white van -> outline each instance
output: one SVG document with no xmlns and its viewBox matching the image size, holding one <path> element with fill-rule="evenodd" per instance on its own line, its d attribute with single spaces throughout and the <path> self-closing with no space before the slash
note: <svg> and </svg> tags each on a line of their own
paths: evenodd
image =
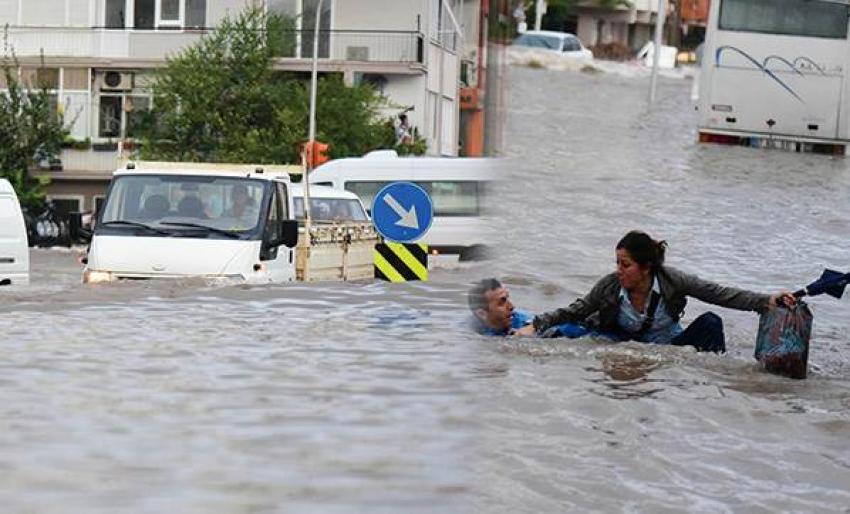
<svg viewBox="0 0 850 514">
<path fill-rule="evenodd" d="M 367 210 L 358 196 L 351 192 L 331 187 L 312 184 L 310 188 L 311 218 L 313 222 L 323 223 L 347 221 L 362 222 L 369 222 L 370 220 Z M 290 187 L 293 199 L 294 214 L 296 219 L 301 222 L 305 219 L 304 198 L 304 189 L 301 183 L 292 183 Z"/>
<path fill-rule="evenodd" d="M 374 198 L 380 189 L 389 183 L 400 181 L 414 182 L 422 187 L 431 197 L 434 207 L 434 221 L 420 242 L 428 245 L 431 252 L 458 254 L 462 260 L 473 259 L 483 255 L 486 247 L 492 244 L 489 221 L 485 215 L 485 200 L 488 183 L 495 179 L 497 162 L 493 159 L 475 158 L 399 157 L 395 151 L 382 150 L 369 153 L 361 158 L 348 158 L 329 161 L 312 172 L 309 179 L 311 184 L 323 185 L 354 192 L 370 209 Z"/>
<path fill-rule="evenodd" d="M 0 286 L 21 284 L 25 285 L 29 283 L 29 252 L 26 227 L 20 205 L 15 192 L 10 183 L 4 179 L 0 179 Z"/>
</svg>

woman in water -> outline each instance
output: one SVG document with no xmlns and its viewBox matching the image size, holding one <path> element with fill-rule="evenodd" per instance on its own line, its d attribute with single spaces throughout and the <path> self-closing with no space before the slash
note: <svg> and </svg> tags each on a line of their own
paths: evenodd
<svg viewBox="0 0 850 514">
<path fill-rule="evenodd" d="M 701 314 L 685 330 L 679 323 L 688 297 L 693 297 L 708 303 L 734 309 L 762 312 L 781 302 L 793 307 L 795 299 L 789 291 L 768 295 L 722 286 L 664 265 L 666 242 L 654 240 L 644 232 L 632 231 L 625 235 L 616 246 L 617 271 L 600 279 L 590 292 L 567 307 L 536 316 L 532 324 L 517 331 L 518 335 L 528 336 L 543 332 L 551 326 L 567 322 L 581 323 L 593 328 L 598 333 L 619 341 L 632 340 L 655 344 L 688 345 L 696 347 L 698 351 L 726 352 L 722 318 L 711 312 Z"/>
</svg>

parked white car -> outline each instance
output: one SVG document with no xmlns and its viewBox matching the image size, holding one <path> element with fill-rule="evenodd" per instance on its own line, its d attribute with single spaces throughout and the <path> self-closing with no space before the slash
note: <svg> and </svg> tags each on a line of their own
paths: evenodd
<svg viewBox="0 0 850 514">
<path fill-rule="evenodd" d="M 579 39 L 575 35 L 568 33 L 552 31 L 526 31 L 515 39 L 513 43 L 513 47 L 519 49 L 530 49 L 536 51 L 540 51 L 550 54 L 560 55 L 583 60 L 593 60 L 593 54 L 589 49 L 585 48 Z"/>
<path fill-rule="evenodd" d="M 29 253 L 26 226 L 18 199 L 14 190 L 10 183 L 4 179 L 0 179 L 0 286 L 7 285 L 25 285 L 29 283 Z"/>
</svg>

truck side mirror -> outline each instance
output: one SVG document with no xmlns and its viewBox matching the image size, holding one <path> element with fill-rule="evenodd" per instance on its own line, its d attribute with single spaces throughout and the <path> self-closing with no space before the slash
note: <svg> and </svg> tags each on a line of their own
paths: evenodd
<svg viewBox="0 0 850 514">
<path fill-rule="evenodd" d="M 281 243 L 289 248 L 293 248 L 297 245 L 298 237 L 298 220 L 281 220 Z"/>
<path fill-rule="evenodd" d="M 267 229 L 269 234 L 266 239 L 264 246 L 269 249 L 278 247 L 284 245 L 290 248 L 296 246 L 298 238 L 298 224 L 297 220 L 280 220 L 276 221 L 270 221 Z"/>
</svg>

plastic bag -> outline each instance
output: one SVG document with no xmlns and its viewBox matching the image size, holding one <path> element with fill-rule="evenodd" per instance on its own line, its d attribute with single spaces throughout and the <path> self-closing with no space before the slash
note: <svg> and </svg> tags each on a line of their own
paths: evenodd
<svg viewBox="0 0 850 514">
<path fill-rule="evenodd" d="M 799 301 L 792 310 L 785 307 L 779 307 L 767 311 L 761 315 L 755 349 L 755 358 L 770 372 L 799 379 L 806 379 L 809 343 L 812 327 L 813 316 L 805 302 Z"/>
</svg>

